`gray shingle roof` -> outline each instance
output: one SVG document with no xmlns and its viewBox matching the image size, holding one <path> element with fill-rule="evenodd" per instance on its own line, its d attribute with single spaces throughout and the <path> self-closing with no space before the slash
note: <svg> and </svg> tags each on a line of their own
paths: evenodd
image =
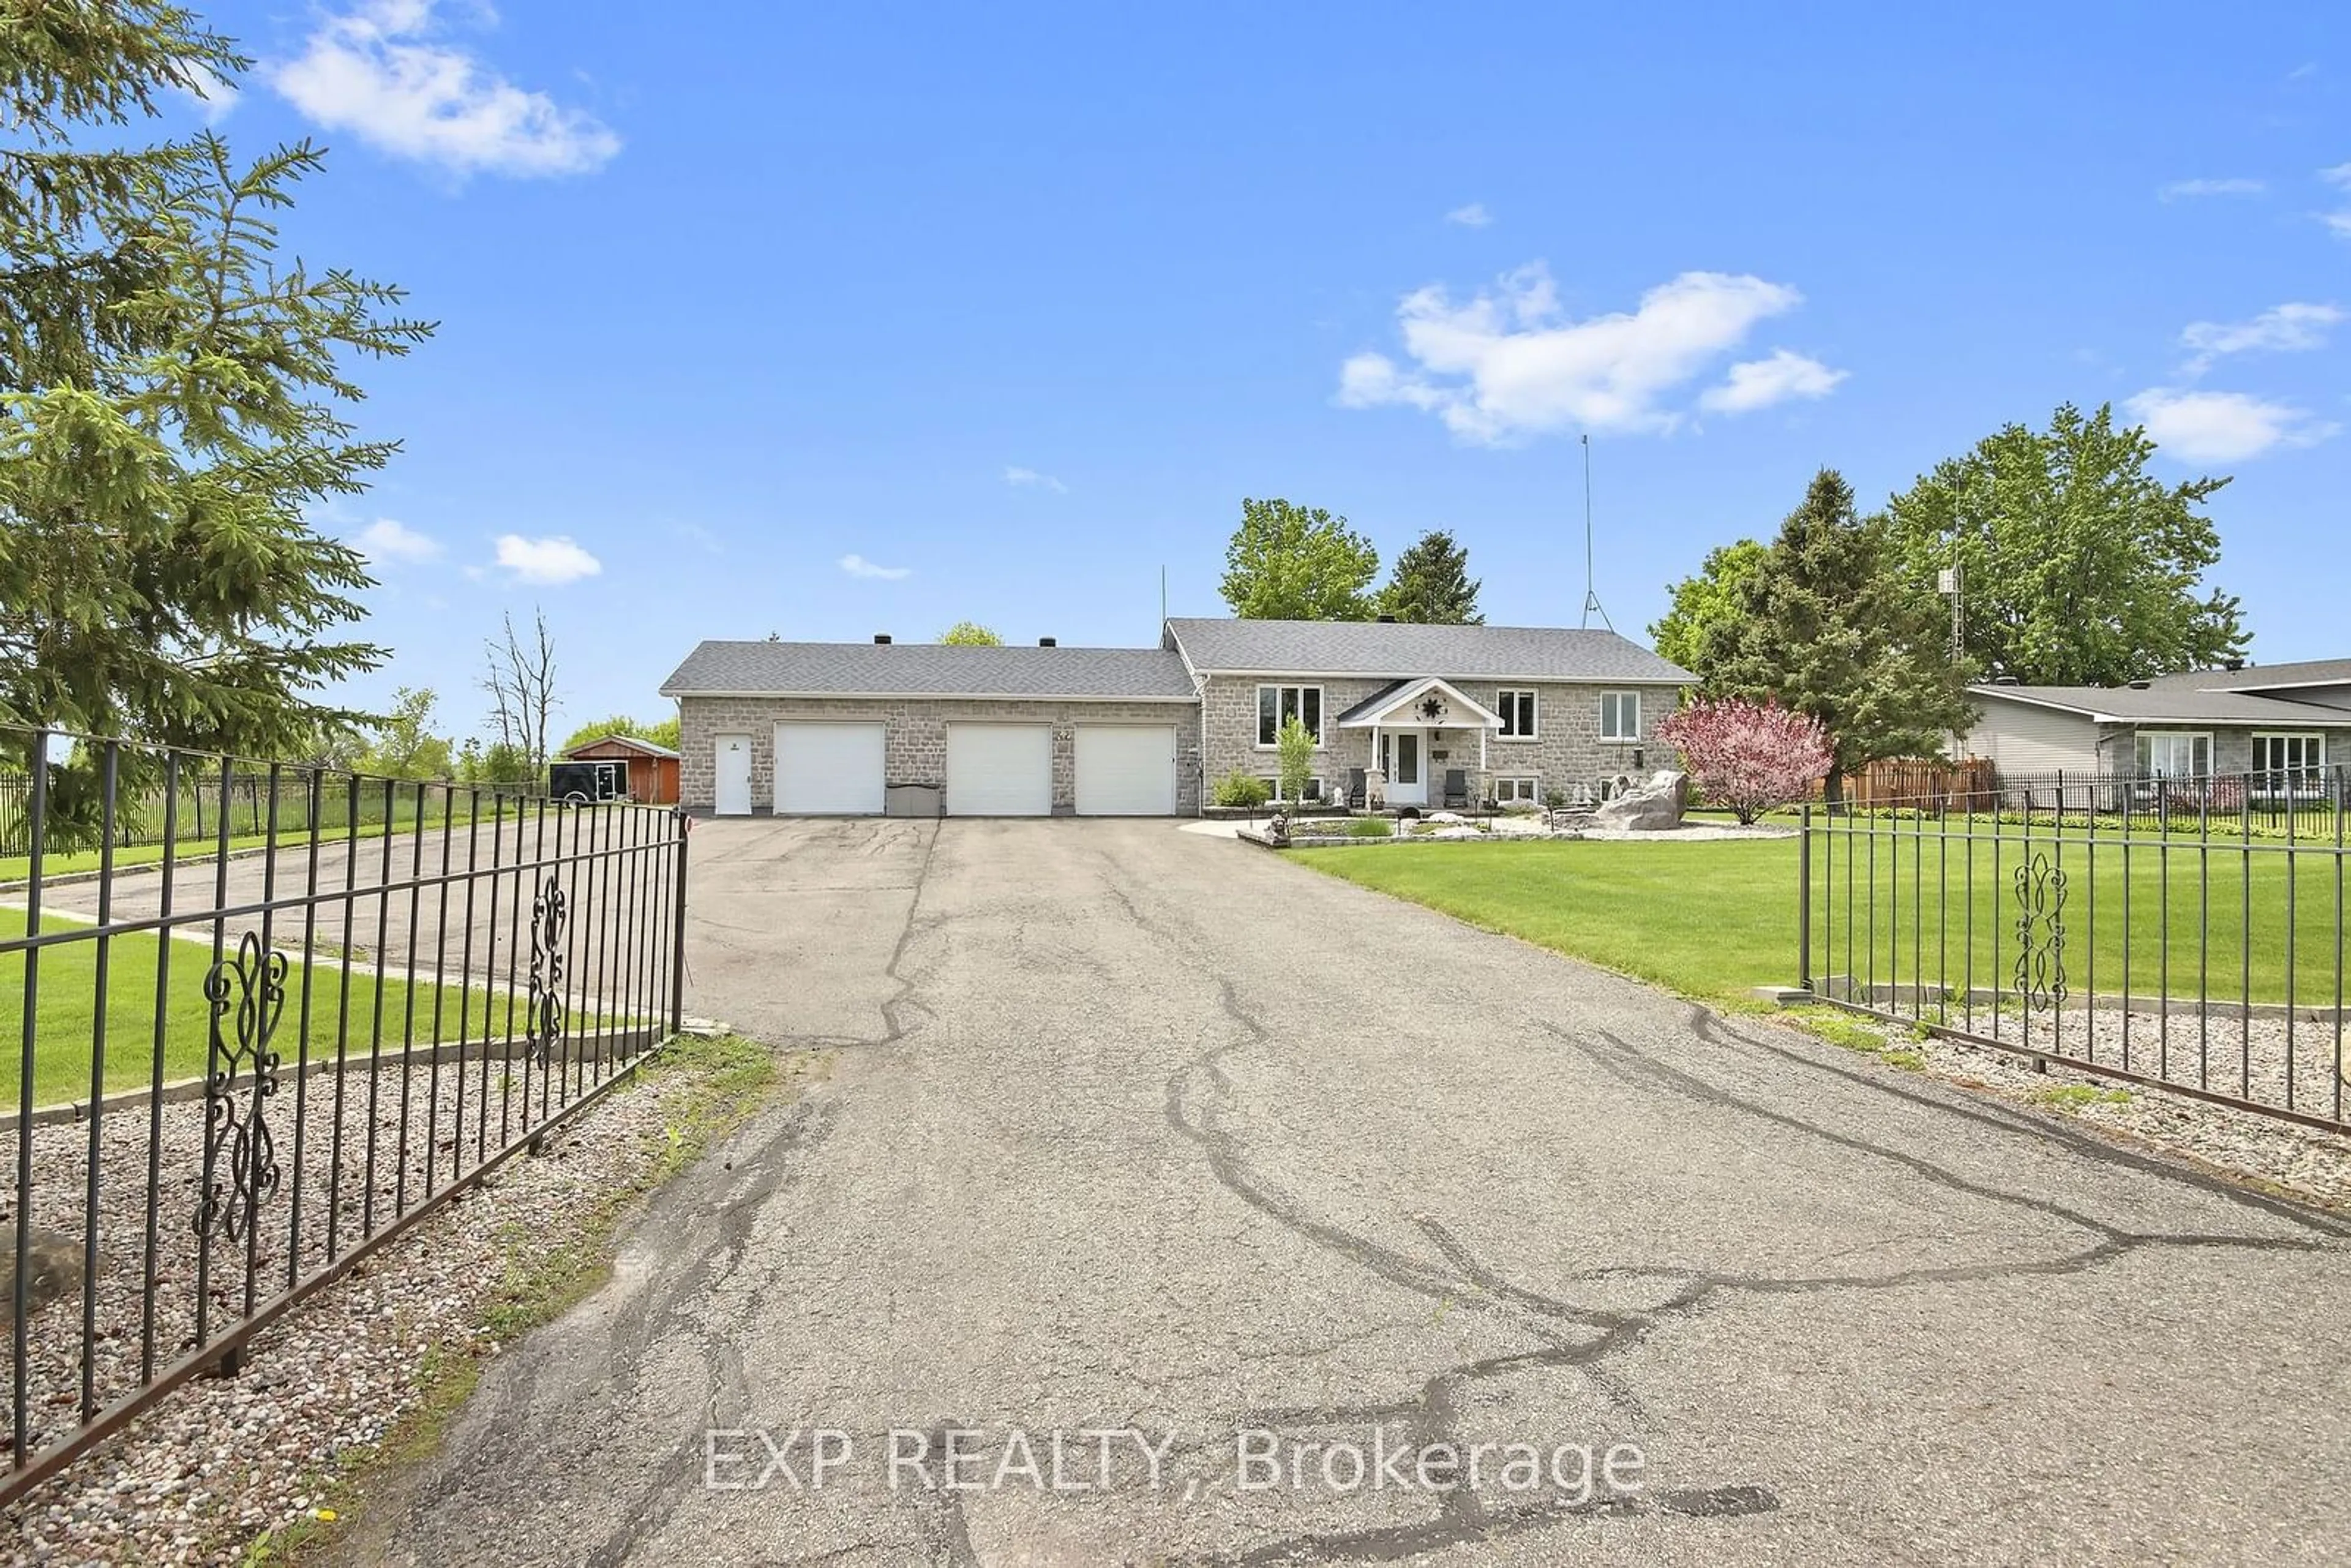
<svg viewBox="0 0 2351 1568">
<path fill-rule="evenodd" d="M 1194 666 L 1200 671 L 1367 676 L 1435 675 L 1462 677 L 1690 684 L 1694 675 L 1619 634 L 1604 630 L 1215 619 L 1172 619 L 1166 626 Z"/>
<path fill-rule="evenodd" d="M 2157 677 L 2153 684 L 2158 687 L 2253 692 L 2267 688 L 2351 684 L 2351 659 L 2332 659 L 2262 665 L 2249 664 L 2238 670 L 2198 670 Z"/>
<path fill-rule="evenodd" d="M 1987 685 L 1970 688 L 1978 697 L 2002 698 L 2076 712 L 2117 722 L 2272 725 L 2303 727 L 2345 724 L 2344 712 L 2317 706 L 2232 692 L 2151 685 L 2148 688 Z"/>
<path fill-rule="evenodd" d="M 1055 647 L 706 641 L 699 644 L 660 689 L 665 696 L 716 694 L 910 696 L 966 695 L 1148 699 L 1196 697 L 1196 693 L 1177 655 L 1169 650 Z"/>
</svg>

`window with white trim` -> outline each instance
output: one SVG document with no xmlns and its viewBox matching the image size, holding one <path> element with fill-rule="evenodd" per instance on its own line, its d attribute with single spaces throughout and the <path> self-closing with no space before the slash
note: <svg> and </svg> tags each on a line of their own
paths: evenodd
<svg viewBox="0 0 2351 1568">
<path fill-rule="evenodd" d="M 1501 738 L 1538 738 L 1537 722 L 1538 718 L 1537 695 L 1532 689 L 1502 689 L 1498 692 L 1497 712 L 1502 722 L 1499 734 Z"/>
<path fill-rule="evenodd" d="M 2323 786 L 2325 765 L 2325 737 L 2319 732 L 2256 733 L 2252 737 L 2252 754 L 2255 789 L 2266 794 L 2314 790 Z"/>
<path fill-rule="evenodd" d="M 1306 782 L 1304 800 L 1323 800 L 1328 799 L 1324 792 L 1324 780 L 1319 776 L 1310 776 Z M 1269 799 L 1277 802 L 1285 802 L 1281 792 L 1281 783 L 1278 775 L 1260 776 L 1270 790 Z"/>
<path fill-rule="evenodd" d="M 1539 776 L 1497 776 L 1493 781 L 1493 797 L 1498 806 L 1515 802 L 1540 803 Z"/>
<path fill-rule="evenodd" d="M 2144 776 L 2188 779 L 2205 778 L 2211 772 L 2211 737 L 2209 732 L 2140 730 L 2136 734 L 2135 757 L 2138 772 Z"/>
<path fill-rule="evenodd" d="M 1635 741 L 1641 737 L 1641 695 L 1635 691 L 1605 692 L 1601 695 L 1601 739 L 1610 741 Z"/>
<path fill-rule="evenodd" d="M 1258 687 L 1258 747 L 1271 747 L 1277 744 L 1280 731 L 1286 720 L 1296 716 L 1314 737 L 1317 746 L 1322 744 L 1322 688 L 1319 686 L 1263 685 Z"/>
</svg>

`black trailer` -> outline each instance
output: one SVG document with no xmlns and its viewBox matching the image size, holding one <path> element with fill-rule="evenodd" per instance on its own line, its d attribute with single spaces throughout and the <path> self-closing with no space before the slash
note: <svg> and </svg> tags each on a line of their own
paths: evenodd
<svg viewBox="0 0 2351 1568">
<path fill-rule="evenodd" d="M 549 766 L 549 794 L 553 799 L 581 804 L 629 800 L 627 762 L 616 760 L 558 761 Z"/>
</svg>

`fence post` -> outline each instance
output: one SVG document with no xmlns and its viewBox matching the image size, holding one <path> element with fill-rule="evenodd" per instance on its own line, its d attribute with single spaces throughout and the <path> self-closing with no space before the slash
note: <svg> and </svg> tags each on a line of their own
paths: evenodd
<svg viewBox="0 0 2351 1568">
<path fill-rule="evenodd" d="M 1812 851 L 1813 845 L 1812 808 L 1808 800 L 1802 808 L 1799 860 L 1800 876 L 1799 897 L 1799 964 L 1800 984 L 1807 992 L 1813 989 L 1812 971 Z"/>
<path fill-rule="evenodd" d="M 683 992 L 685 966 L 685 925 L 687 904 L 688 845 L 692 821 L 681 808 L 676 812 L 677 828 L 671 984 L 670 1032 L 673 1036 L 683 1031 Z"/>
</svg>

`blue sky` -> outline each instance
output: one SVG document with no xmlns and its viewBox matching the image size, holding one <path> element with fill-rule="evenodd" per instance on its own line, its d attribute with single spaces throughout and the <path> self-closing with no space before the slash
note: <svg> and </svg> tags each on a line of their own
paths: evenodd
<svg viewBox="0 0 2351 1568">
<path fill-rule="evenodd" d="M 1792 22 L 1762 9 L 1336 6 L 623 5 L 330 0 L 318 7 L 230 4 L 208 13 L 261 62 L 212 116 L 240 149 L 308 133 L 334 150 L 287 230 L 303 256 L 403 284 L 441 333 L 408 361 L 368 371 L 364 428 L 407 443 L 376 489 L 322 520 L 378 557 L 371 632 L 398 655 L 357 697 L 428 684 L 459 734 L 476 725 L 479 644 L 505 611 L 543 606 L 559 639 L 569 719 L 666 713 L 656 686 L 700 636 L 925 639 L 969 616 L 1017 639 L 1132 644 L 1155 636 L 1163 564 L 1174 612 L 1218 614 L 1222 551 L 1244 496 L 1280 495 L 1345 514 L 1389 557 L 1432 526 L 1466 542 L 1492 622 L 1573 624 L 1583 598 L 1579 433 L 1593 435 L 1601 601 L 1635 635 L 1711 545 L 1772 530 L 1818 465 L 1840 466 L 1869 505 L 2005 422 L 2113 399 L 2150 423 L 2167 477 L 2221 472 L 2222 586 L 2244 596 L 2261 660 L 2343 655 L 2351 425 L 2351 28 L 2322 7 L 2079 6 L 1809 6 Z"/>
</svg>

